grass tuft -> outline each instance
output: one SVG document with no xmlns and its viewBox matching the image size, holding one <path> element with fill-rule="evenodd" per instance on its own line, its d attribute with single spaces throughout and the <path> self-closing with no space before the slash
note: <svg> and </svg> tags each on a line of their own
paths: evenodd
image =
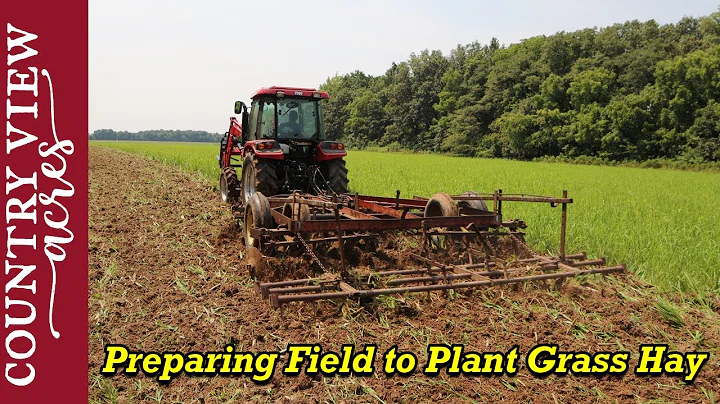
<svg viewBox="0 0 720 404">
<path fill-rule="evenodd" d="M 655 307 L 656 311 L 660 314 L 663 319 L 667 322 L 674 328 L 679 329 L 683 327 L 685 323 L 679 308 L 670 302 L 661 299 L 656 303 Z"/>
</svg>

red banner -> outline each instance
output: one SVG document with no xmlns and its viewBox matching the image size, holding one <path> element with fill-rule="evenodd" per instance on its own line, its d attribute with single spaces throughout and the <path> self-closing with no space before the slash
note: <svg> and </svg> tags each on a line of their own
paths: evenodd
<svg viewBox="0 0 720 404">
<path fill-rule="evenodd" d="M 86 1 L 37 1 L 33 2 L 3 1 L 0 14 L 5 38 L 2 57 L 5 68 L 6 100 L 2 102 L 5 132 L 3 147 L 4 196 L 2 200 L 5 231 L 0 232 L 1 243 L 5 256 L 0 278 L 2 326 L 0 330 L 0 401 L 8 403 L 35 402 L 87 402 L 87 328 L 87 240 L 88 38 L 88 9 Z"/>
</svg>

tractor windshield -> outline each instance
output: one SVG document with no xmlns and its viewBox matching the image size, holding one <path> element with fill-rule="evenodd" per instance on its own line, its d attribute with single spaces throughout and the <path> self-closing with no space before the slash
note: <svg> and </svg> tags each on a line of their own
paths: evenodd
<svg viewBox="0 0 720 404">
<path fill-rule="evenodd" d="M 293 98 L 279 98 L 276 103 L 277 107 L 277 137 L 288 139 L 306 139 L 315 138 L 319 136 L 318 100 L 313 99 Z"/>
</svg>

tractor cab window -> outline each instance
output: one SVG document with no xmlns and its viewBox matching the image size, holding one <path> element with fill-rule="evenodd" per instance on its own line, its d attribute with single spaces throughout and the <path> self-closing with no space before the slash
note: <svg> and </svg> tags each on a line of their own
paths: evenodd
<svg viewBox="0 0 720 404">
<path fill-rule="evenodd" d="M 275 123 L 276 109 L 275 105 L 272 101 L 266 102 L 261 101 L 261 107 L 262 111 L 259 138 L 275 138 Z"/>
<path fill-rule="evenodd" d="M 292 139 L 309 139 L 318 136 L 318 114 L 317 101 L 313 100 L 301 99 L 286 98 L 277 100 L 278 126 L 278 137 Z"/>
</svg>

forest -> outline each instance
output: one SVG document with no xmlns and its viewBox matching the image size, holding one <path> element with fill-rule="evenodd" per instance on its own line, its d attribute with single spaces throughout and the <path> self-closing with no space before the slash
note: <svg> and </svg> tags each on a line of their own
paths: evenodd
<svg viewBox="0 0 720 404">
<path fill-rule="evenodd" d="M 325 131 L 329 139 L 340 139 L 353 148 L 381 147 L 385 149 L 436 152 L 462 156 L 497 157 L 518 159 L 559 158 L 620 162 L 638 162 L 657 159 L 698 164 L 720 161 L 720 10 L 706 17 L 685 17 L 676 23 L 660 25 L 653 20 L 642 22 L 636 20 L 605 27 L 533 37 L 505 47 L 495 38 L 488 44 L 473 43 L 458 46 L 447 55 L 437 50 L 425 50 L 389 67 L 382 76 L 371 76 L 359 71 L 328 78 L 320 88 L 331 93 L 324 110 Z"/>
<path fill-rule="evenodd" d="M 90 140 L 109 140 L 142 141 L 165 141 L 188 142 L 219 142 L 222 136 L 222 134 L 196 130 L 148 130 L 136 132 L 121 131 L 117 131 L 110 129 L 98 129 L 88 136 Z"/>
</svg>

